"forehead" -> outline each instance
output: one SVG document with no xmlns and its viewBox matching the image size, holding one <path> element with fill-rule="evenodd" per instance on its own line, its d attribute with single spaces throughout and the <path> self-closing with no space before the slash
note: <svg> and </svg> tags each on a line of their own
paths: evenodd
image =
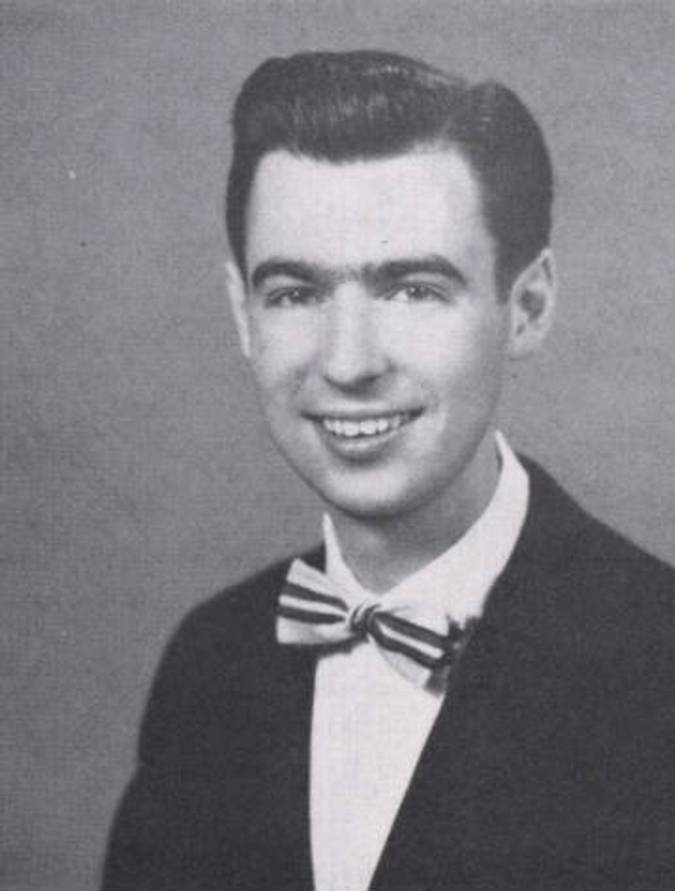
<svg viewBox="0 0 675 891">
<path fill-rule="evenodd" d="M 249 269 L 272 254 L 338 266 L 355 265 L 417 254 L 441 253 L 460 259 L 493 254 L 492 240 L 484 224 L 478 183 L 468 163 L 456 149 L 446 148 L 405 154 L 388 158 L 334 163 L 280 151 L 272 152 L 263 158 L 256 173 L 249 203 L 247 231 L 247 265 Z"/>
</svg>

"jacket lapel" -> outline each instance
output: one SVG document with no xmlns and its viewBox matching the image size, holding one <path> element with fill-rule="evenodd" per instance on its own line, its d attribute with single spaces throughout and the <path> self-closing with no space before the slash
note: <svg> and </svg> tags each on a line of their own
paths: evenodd
<svg viewBox="0 0 675 891">
<path fill-rule="evenodd" d="M 508 566 L 492 590 L 483 617 L 459 665 L 453 671 L 448 690 L 386 844 L 371 886 L 374 891 L 389 891 L 397 888 L 418 891 L 439 887 L 442 879 L 454 879 L 459 887 L 483 887 L 492 880 L 497 888 L 505 877 L 500 871 L 513 855 L 519 817 L 525 820 L 536 810 L 527 801 L 538 794 L 539 770 L 532 770 L 531 754 L 543 729 L 552 725 L 549 712 L 560 698 L 559 689 L 565 669 L 557 663 L 556 651 L 550 645 L 564 592 L 564 577 L 559 568 L 577 513 L 570 501 L 536 466 L 528 465 L 533 486 L 526 524 Z M 520 816 L 514 802 L 521 802 L 523 812 Z"/>
<path fill-rule="evenodd" d="M 287 647 L 278 654 L 275 681 L 266 693 L 263 705 L 266 713 L 256 732 L 256 744 L 260 755 L 256 759 L 257 776 L 255 782 L 265 798 L 257 809 L 267 827 L 268 840 L 261 850 L 273 852 L 274 856 L 265 870 L 260 887 L 288 888 L 299 891 L 312 888 L 312 873 L 308 813 L 310 740 L 315 656 L 307 651 L 293 651 Z"/>
<path fill-rule="evenodd" d="M 297 648 L 278 644 L 275 633 L 276 606 L 278 593 L 276 589 L 270 601 L 270 613 L 264 623 L 270 636 L 267 642 L 251 659 L 250 670 L 259 681 L 256 685 L 256 721 L 247 721 L 245 726 L 252 728 L 254 735 L 245 745 L 254 747 L 256 774 L 254 782 L 264 799 L 254 811 L 262 818 L 257 827 L 257 842 L 262 842 L 261 830 L 264 826 L 265 843 L 259 845 L 257 859 L 268 856 L 251 887 L 271 887 L 296 891 L 309 891 L 313 888 L 309 817 L 309 772 L 311 729 L 316 651 L 306 647 Z M 324 565 L 323 548 L 318 548 L 302 558 L 319 569 Z M 278 587 L 279 591 L 284 580 L 281 575 Z"/>
</svg>

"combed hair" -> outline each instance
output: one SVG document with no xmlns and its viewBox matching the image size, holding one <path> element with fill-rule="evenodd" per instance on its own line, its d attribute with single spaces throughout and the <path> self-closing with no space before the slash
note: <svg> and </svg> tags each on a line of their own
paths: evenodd
<svg viewBox="0 0 675 891">
<path fill-rule="evenodd" d="M 344 53 L 316 52 L 266 60 L 245 81 L 235 103 L 233 118 L 234 148 L 227 189 L 226 224 L 232 250 L 240 269 L 245 273 L 246 210 L 256 169 L 264 154 L 277 150 L 336 163 L 387 157 L 435 147 L 456 147 L 473 169 L 480 188 L 486 225 L 496 243 L 498 287 L 502 290 L 549 243 L 553 190 L 552 163 L 539 126 L 516 94 L 502 84 L 490 81 L 473 85 L 419 61 L 391 53 L 364 50 Z"/>
</svg>

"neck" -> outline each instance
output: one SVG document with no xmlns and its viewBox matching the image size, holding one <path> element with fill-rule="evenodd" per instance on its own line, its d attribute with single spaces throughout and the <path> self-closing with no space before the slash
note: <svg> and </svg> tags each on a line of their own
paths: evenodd
<svg viewBox="0 0 675 891">
<path fill-rule="evenodd" d="M 493 436 L 487 436 L 469 465 L 447 493 L 442 497 L 397 516 L 358 517 L 333 510 L 331 514 L 346 563 L 363 586 L 378 593 L 388 590 L 433 560 L 459 540 L 485 510 L 494 493 L 499 476 L 499 463 Z"/>
</svg>

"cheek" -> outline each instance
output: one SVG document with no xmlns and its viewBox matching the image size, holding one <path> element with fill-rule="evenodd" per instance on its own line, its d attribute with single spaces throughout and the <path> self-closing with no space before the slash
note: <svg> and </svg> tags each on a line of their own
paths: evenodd
<svg viewBox="0 0 675 891">
<path fill-rule="evenodd" d="M 287 316 L 269 316 L 265 315 L 261 318 L 253 318 L 251 328 L 251 365 L 258 384 L 263 392 L 277 392 L 284 389 L 293 389 L 306 374 L 315 352 L 315 338 L 312 324 L 302 324 L 302 319 L 291 319 Z"/>
<path fill-rule="evenodd" d="M 409 368 L 420 380 L 426 381 L 430 387 L 444 390 L 471 391 L 487 389 L 493 390 L 501 378 L 505 355 L 506 340 L 503 326 L 492 320 L 472 320 L 472 324 L 465 320 L 457 319 L 445 324 L 425 325 L 423 329 L 413 326 L 401 337 L 390 341 L 396 351 L 402 365 Z"/>
</svg>

